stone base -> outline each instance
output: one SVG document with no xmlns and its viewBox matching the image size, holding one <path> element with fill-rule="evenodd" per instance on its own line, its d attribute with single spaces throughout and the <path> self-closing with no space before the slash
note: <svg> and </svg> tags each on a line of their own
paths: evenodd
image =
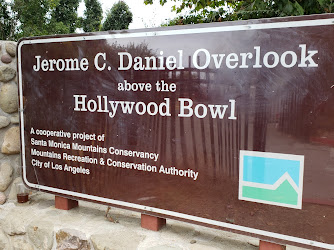
<svg viewBox="0 0 334 250">
<path fill-rule="evenodd" d="M 163 227 L 166 225 L 166 219 L 157 217 L 144 214 L 141 214 L 141 227 L 146 229 L 154 231 L 158 231 Z"/>
<path fill-rule="evenodd" d="M 63 210 L 69 210 L 73 208 L 78 207 L 78 201 L 58 196 L 55 196 L 55 208 Z"/>
<path fill-rule="evenodd" d="M 259 250 L 286 250 L 286 246 L 281 245 L 269 242 L 263 241 L 261 239 L 259 246 Z"/>
<path fill-rule="evenodd" d="M 116 220 L 112 222 L 105 217 L 107 206 L 95 203 L 80 201 L 80 206 L 71 211 L 58 210 L 54 208 L 55 195 L 35 191 L 31 197 L 31 202 L 21 205 L 16 202 L 16 190 L 13 199 L 1 206 L 0 219 L 0 249 L 20 249 L 24 250 L 37 249 L 89 249 L 93 250 L 113 248 L 122 249 L 159 249 L 180 250 L 184 249 L 199 250 L 215 250 L 222 249 L 245 250 L 254 250 L 258 244 L 258 239 L 242 235 L 175 220 L 168 220 L 168 225 L 158 232 L 144 229 L 140 227 L 141 213 L 129 210 L 113 207 L 109 214 Z M 303 250 L 306 248 L 292 248 L 296 250 Z"/>
</svg>

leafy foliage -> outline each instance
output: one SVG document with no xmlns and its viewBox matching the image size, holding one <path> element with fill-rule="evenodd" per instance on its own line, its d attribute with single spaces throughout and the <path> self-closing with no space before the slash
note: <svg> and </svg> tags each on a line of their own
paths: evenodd
<svg viewBox="0 0 334 250">
<path fill-rule="evenodd" d="M 76 16 L 76 8 L 75 7 L 68 11 L 61 5 L 67 5 L 66 1 L 58 0 L 14 0 L 12 3 L 11 8 L 13 15 L 15 19 L 18 24 L 16 28 L 16 32 L 15 37 L 18 38 L 22 37 L 35 36 L 66 33 L 74 32 L 75 22 L 74 18 L 69 18 L 69 16 Z M 70 13 L 73 10 L 75 14 Z M 57 10 L 60 13 L 56 13 Z"/>
<path fill-rule="evenodd" d="M 86 10 L 84 14 L 84 18 L 78 18 L 77 11 L 79 4 L 81 0 L 11 0 L 10 5 L 4 0 L 0 0 L 0 26 L 1 30 L 0 35 L 3 40 L 8 39 L 15 40 L 23 37 L 47 35 L 58 34 L 74 33 L 77 28 L 83 27 L 85 32 L 96 31 L 100 29 L 103 11 L 98 0 L 85 0 Z"/>
<path fill-rule="evenodd" d="M 102 29 L 103 31 L 114 30 L 128 29 L 129 25 L 132 21 L 133 16 L 128 6 L 125 2 L 121 1 L 117 2 L 119 3 L 114 4 L 110 10 L 108 11 L 106 19 L 104 23 L 103 24 Z"/>
<path fill-rule="evenodd" d="M 84 12 L 84 17 L 82 21 L 82 26 L 84 31 L 86 32 L 90 32 L 99 31 L 100 29 L 103 13 L 101 5 L 99 1 L 97 0 L 84 0 L 86 8 Z"/>
<path fill-rule="evenodd" d="M 5 0 L 0 0 L 0 40 L 12 39 L 15 29 L 15 22 L 13 18 L 11 16 L 9 10 L 9 6 Z"/>
<path fill-rule="evenodd" d="M 190 14 L 184 16 L 180 16 L 170 21 L 167 25 L 172 25 L 198 23 L 202 23 L 222 21 L 240 20 L 264 18 L 290 16 L 305 15 L 325 13 L 330 13 L 334 12 L 334 0 L 253 0 L 248 0 L 244 1 L 238 0 L 221 0 L 217 1 L 207 0 L 170 0 L 178 3 L 172 8 L 176 13 L 180 13 L 186 9 Z M 148 4 L 152 4 L 154 0 L 144 0 L 144 3 Z M 160 4 L 163 5 L 168 1 L 166 0 L 160 0 Z"/>
<path fill-rule="evenodd" d="M 15 0 L 13 4 L 13 8 L 16 19 L 21 23 L 18 27 L 19 37 L 26 36 L 42 35 L 46 33 L 45 32 L 46 15 L 48 12 L 49 7 L 49 3 L 45 0 L 32 0 L 28 2 L 27 0 Z"/>
<path fill-rule="evenodd" d="M 263 1 L 256 0 L 251 2 L 247 1 L 242 1 L 237 4 L 235 8 L 235 17 L 232 19 L 248 19 L 252 18 L 275 17 L 292 16 L 305 15 L 326 13 L 330 13 L 334 11 L 334 4 L 333 0 L 281 0 L 275 1 L 271 0 Z"/>
<path fill-rule="evenodd" d="M 56 24 L 61 22 L 66 26 L 69 28 L 69 32 L 71 33 L 75 32 L 75 31 L 77 27 L 77 19 L 78 21 L 77 11 L 79 4 L 80 0 L 60 0 L 56 7 L 55 8 L 53 13 L 53 17 Z"/>
<path fill-rule="evenodd" d="M 92 32 L 101 30 L 122 29 L 127 29 L 132 20 L 132 13 L 129 9 L 128 5 L 121 1 L 114 4 L 107 14 L 106 20 L 102 27 L 101 23 L 103 16 L 103 11 L 99 0 L 84 0 L 86 8 L 84 12 L 84 17 L 78 17 L 77 12 L 78 7 L 81 0 L 11 0 L 11 3 L 7 3 L 8 0 L 0 0 L 0 38 L 3 40 L 9 39 L 16 40 L 22 37 L 37 36 L 57 34 L 74 33 L 76 29 L 82 27 L 85 32 Z"/>
</svg>

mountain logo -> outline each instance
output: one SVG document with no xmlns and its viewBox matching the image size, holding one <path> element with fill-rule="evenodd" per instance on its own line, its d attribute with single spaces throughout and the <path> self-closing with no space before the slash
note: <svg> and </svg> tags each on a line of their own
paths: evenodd
<svg viewBox="0 0 334 250">
<path fill-rule="evenodd" d="M 302 209 L 303 173 L 304 175 L 304 156 L 296 155 L 263 152 L 240 150 L 239 193 L 239 200 L 243 200 L 298 209 Z"/>
</svg>

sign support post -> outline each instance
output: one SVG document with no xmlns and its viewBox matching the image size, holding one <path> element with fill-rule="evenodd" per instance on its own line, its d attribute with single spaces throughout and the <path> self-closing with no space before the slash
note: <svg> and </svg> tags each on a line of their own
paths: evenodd
<svg viewBox="0 0 334 250">
<path fill-rule="evenodd" d="M 163 227 L 166 225 L 166 220 L 165 218 L 161 218 L 145 214 L 141 214 L 141 227 L 146 229 L 154 231 L 158 231 Z"/>
<path fill-rule="evenodd" d="M 260 250 L 286 250 L 286 246 L 282 245 L 281 245 L 274 243 L 269 242 L 260 240 L 259 249 Z"/>
<path fill-rule="evenodd" d="M 59 196 L 55 196 L 55 208 L 63 210 L 69 210 L 73 208 L 78 207 L 78 202 L 79 201 L 66 198 Z"/>
</svg>

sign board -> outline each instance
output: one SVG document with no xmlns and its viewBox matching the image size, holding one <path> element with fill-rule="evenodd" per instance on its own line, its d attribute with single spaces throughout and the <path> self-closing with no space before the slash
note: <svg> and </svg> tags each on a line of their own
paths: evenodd
<svg viewBox="0 0 334 250">
<path fill-rule="evenodd" d="M 253 235 L 281 243 L 286 242 L 330 249 L 334 248 L 334 51 L 334 14 L 291 18 L 270 19 L 151 29 L 29 38 L 21 40 L 18 45 L 18 60 L 23 172 L 24 181 L 29 187 L 77 199 L 82 199 L 124 207 L 163 217 L 174 218 Z"/>
</svg>

